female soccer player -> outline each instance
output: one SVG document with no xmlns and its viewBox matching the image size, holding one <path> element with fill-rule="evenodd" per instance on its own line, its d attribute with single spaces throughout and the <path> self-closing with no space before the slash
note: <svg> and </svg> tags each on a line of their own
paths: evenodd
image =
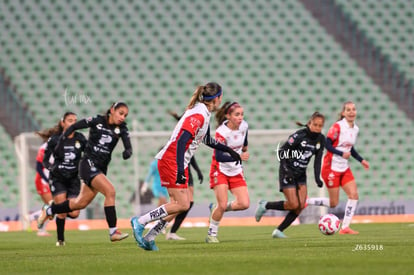
<svg viewBox="0 0 414 275">
<path fill-rule="evenodd" d="M 188 164 L 201 142 L 204 142 L 207 146 L 227 152 L 231 155 L 234 161 L 241 162 L 240 155 L 228 147 L 215 141 L 210 135 L 209 130 L 209 125 L 211 113 L 217 110 L 221 104 L 222 96 L 222 91 L 221 86 L 216 83 L 207 83 L 206 85 L 197 87 L 189 103 L 186 111 L 178 122 L 168 142 L 156 156 L 162 185 L 167 187 L 170 198 L 170 202 L 155 209 L 139 217 L 134 217 L 131 219 L 134 235 L 139 247 L 149 250 L 158 250 L 153 239 L 166 227 L 167 222 L 171 221 L 176 215 L 189 209 L 190 203 L 190 199 L 188 190 Z M 157 224 L 142 238 L 142 234 L 147 223 L 155 220 L 159 220 Z"/>
<path fill-rule="evenodd" d="M 219 224 L 223 216 L 225 211 L 238 211 L 247 209 L 250 203 L 247 185 L 243 173 L 243 169 L 241 163 L 235 164 L 233 159 L 227 154 L 222 151 L 216 149 L 213 154 L 210 172 L 210 188 L 214 190 L 217 203 L 209 205 L 211 213 L 208 234 L 206 238 L 206 243 L 219 243 L 217 237 Z M 235 151 L 240 154 L 242 162 L 249 160 L 248 143 L 248 124 L 243 118 L 244 114 L 243 109 L 237 102 L 226 102 L 216 114 L 216 118 L 218 126 L 214 136 L 217 141 L 227 145 Z M 235 196 L 235 200 L 228 202 L 228 190 Z"/>
<path fill-rule="evenodd" d="M 105 198 L 104 203 L 104 210 L 109 229 L 110 242 L 119 241 L 128 237 L 128 234 L 120 232 L 117 228 L 117 219 L 115 205 L 115 198 L 116 192 L 114 186 L 106 176 L 108 166 L 111 159 L 112 152 L 121 137 L 124 146 L 123 159 L 127 159 L 131 157 L 132 153 L 132 149 L 127 126 L 125 120 L 128 114 L 128 106 L 122 102 L 115 102 L 110 108 L 105 115 L 99 115 L 81 120 L 72 125 L 62 134 L 56 147 L 57 151 L 73 131 L 80 129 L 89 128 L 89 138 L 85 148 L 84 155 L 80 162 L 79 169 L 79 175 L 83 183 L 78 197 L 71 199 L 59 204 L 54 203 L 50 206 L 44 205 L 42 213 L 38 220 L 38 226 L 41 226 L 47 218 L 52 218 L 54 214 L 67 213 L 84 208 L 94 199 L 98 192 L 103 194 Z"/>
<path fill-rule="evenodd" d="M 349 226 L 356 209 L 358 201 L 358 193 L 356 183 L 348 162 L 350 155 L 360 162 L 366 170 L 369 169 L 369 163 L 358 154 L 354 147 L 358 135 L 359 129 L 355 122 L 357 111 L 354 103 L 350 101 L 344 103 L 341 111 L 339 120 L 332 126 L 328 132 L 326 143 L 327 153 L 324 158 L 322 170 L 322 177 L 328 190 L 329 198 L 308 198 L 307 203 L 313 205 L 322 205 L 328 207 L 335 207 L 339 201 L 339 187 L 341 187 L 348 196 L 348 200 L 345 209 L 345 214 L 339 234 L 359 234 L 359 232 L 351 229 Z"/>
<path fill-rule="evenodd" d="M 54 203 L 57 204 L 62 203 L 68 199 L 77 197 L 80 191 L 80 181 L 78 175 L 78 165 L 87 142 L 87 141 L 84 135 L 78 132 L 71 133 L 62 143 L 56 152 L 55 148 L 62 133 L 77 121 L 77 115 L 72 112 L 66 112 L 57 125 L 53 128 L 55 135 L 51 136 L 47 143 L 43 165 L 48 168 L 50 172 L 49 183 L 50 185 Z M 76 210 L 67 214 L 65 213 L 58 214 L 56 218 L 57 236 L 57 241 L 56 246 L 65 246 L 65 241 L 64 235 L 65 227 L 65 220 L 68 215 L 71 218 L 76 218 L 79 216 L 80 210 Z M 53 164 L 49 161 L 51 156 L 53 156 Z"/>
<path fill-rule="evenodd" d="M 279 174 L 280 191 L 284 193 L 286 201 L 274 201 L 270 202 L 263 200 L 259 201 L 255 216 L 257 222 L 259 222 L 264 213 L 269 209 L 281 210 L 290 210 L 285 218 L 279 226 L 272 233 L 273 238 L 287 238 L 283 232 L 298 216 L 304 208 L 307 195 L 306 174 L 306 170 L 312 156 L 315 155 L 314 164 L 314 174 L 317 185 L 321 188 L 324 185 L 320 178 L 321 164 L 322 156 L 325 143 L 325 137 L 321 132 L 324 125 L 325 117 L 320 113 L 315 111 L 310 118 L 305 128 L 301 129 L 290 135 L 286 143 L 280 149 L 277 153 L 280 161 Z M 304 126 L 303 124 L 296 122 L 300 126 Z"/>
<path fill-rule="evenodd" d="M 197 174 L 200 184 L 202 184 L 203 180 L 203 175 L 200 168 L 199 167 L 195 158 L 195 156 L 193 156 L 190 160 L 190 162 L 188 166 L 188 189 L 190 198 L 190 205 L 189 209 L 179 214 L 175 217 L 173 225 L 171 227 L 170 232 L 166 234 L 166 239 L 169 240 L 184 240 L 186 239 L 176 234 L 182 223 L 186 217 L 188 213 L 192 207 L 194 203 L 194 183 L 191 166 L 192 167 L 193 167 L 197 173 Z M 181 116 L 178 116 L 177 113 L 173 112 L 169 112 L 178 122 L 181 118 Z"/>
</svg>

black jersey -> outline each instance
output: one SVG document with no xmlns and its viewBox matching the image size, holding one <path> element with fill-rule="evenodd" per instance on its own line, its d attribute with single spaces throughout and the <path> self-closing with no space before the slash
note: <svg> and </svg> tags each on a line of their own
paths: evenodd
<svg viewBox="0 0 414 275">
<path fill-rule="evenodd" d="M 290 135 L 287 141 L 278 151 L 278 157 L 282 166 L 281 169 L 288 169 L 290 174 L 296 178 L 306 174 L 307 165 L 314 154 L 315 156 L 315 179 L 320 182 L 320 170 L 323 151 L 325 144 L 325 138 L 323 134 L 311 132 L 308 127 L 301 129 Z"/>
<path fill-rule="evenodd" d="M 132 147 L 130 141 L 128 129 L 125 122 L 119 125 L 112 125 L 108 124 L 106 116 L 98 115 L 97 116 L 83 119 L 70 126 L 68 130 L 63 134 L 67 136 L 75 130 L 80 129 L 89 128 L 89 136 L 84 153 L 84 157 L 92 160 L 95 166 L 105 172 L 111 159 L 111 155 L 120 137 L 123 142 L 125 150 L 129 150 L 132 151 Z"/>
<path fill-rule="evenodd" d="M 60 148 L 56 148 L 59 140 L 60 135 L 54 135 L 49 138 L 45 152 L 43 163 L 44 166 L 47 167 L 54 176 L 69 178 L 76 177 L 78 173 L 78 168 L 81 157 L 86 145 L 87 140 L 83 134 L 75 132 L 73 137 L 65 139 L 59 147 Z M 51 156 L 53 156 L 53 163 L 49 162 Z"/>
</svg>

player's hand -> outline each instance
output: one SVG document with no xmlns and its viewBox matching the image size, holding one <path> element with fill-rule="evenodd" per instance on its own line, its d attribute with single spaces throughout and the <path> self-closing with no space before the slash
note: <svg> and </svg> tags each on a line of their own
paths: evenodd
<svg viewBox="0 0 414 275">
<path fill-rule="evenodd" d="M 141 187 L 140 192 L 141 194 L 145 194 L 147 192 L 148 188 L 148 183 L 146 182 L 144 182 Z"/>
<path fill-rule="evenodd" d="M 204 180 L 203 175 L 202 173 L 198 173 L 198 175 L 199 183 L 202 184 L 203 182 L 203 178 Z"/>
<path fill-rule="evenodd" d="M 177 173 L 176 184 L 185 184 L 187 179 L 184 173 L 185 172 L 178 171 Z"/>
<path fill-rule="evenodd" d="M 350 158 L 351 154 L 350 152 L 343 152 L 342 155 L 343 158 L 348 159 Z"/>
<path fill-rule="evenodd" d="M 228 153 L 229 153 L 232 158 L 236 161 L 236 165 L 238 164 L 242 164 L 242 160 L 240 154 L 239 154 L 233 150 L 231 148 Z"/>
<path fill-rule="evenodd" d="M 320 188 L 324 187 L 323 186 L 323 182 L 319 180 L 320 181 L 316 181 L 317 186 Z"/>
<path fill-rule="evenodd" d="M 249 158 L 249 152 L 242 152 L 241 157 L 242 161 L 247 161 Z"/>
<path fill-rule="evenodd" d="M 123 159 L 126 160 L 130 158 L 132 154 L 132 151 L 130 150 L 124 150 L 122 154 Z"/>
<path fill-rule="evenodd" d="M 367 170 L 370 168 L 369 162 L 365 160 L 362 160 L 361 164 L 362 164 L 366 171 Z"/>
</svg>

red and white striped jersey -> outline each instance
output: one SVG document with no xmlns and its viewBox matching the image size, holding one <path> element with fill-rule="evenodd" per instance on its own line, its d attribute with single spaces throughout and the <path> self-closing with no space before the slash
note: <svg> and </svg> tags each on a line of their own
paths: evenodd
<svg viewBox="0 0 414 275">
<path fill-rule="evenodd" d="M 337 122 L 328 130 L 327 138 L 330 138 L 333 142 L 333 147 L 338 150 L 342 152 L 350 152 L 352 148 L 356 142 L 359 130 L 359 127 L 355 124 L 351 128 L 345 118 Z M 339 172 L 345 171 L 349 166 L 348 160 L 340 156 L 328 151 L 324 158 L 324 163 L 328 164 L 331 163 L 331 170 Z"/>
<path fill-rule="evenodd" d="M 208 130 L 211 114 L 204 103 L 196 103 L 194 107 L 185 111 L 185 112 L 175 127 L 171 136 L 167 143 L 162 149 L 155 157 L 157 159 L 162 159 L 167 160 L 172 162 L 176 162 L 176 156 L 177 142 L 183 131 L 185 130 L 192 134 L 192 138 L 187 142 L 184 158 L 184 168 L 187 168 L 191 158 L 196 150 L 202 142 Z"/>
<path fill-rule="evenodd" d="M 215 134 L 215 139 L 220 142 L 226 145 L 232 149 L 239 154 L 243 153 L 242 152 L 248 129 L 248 123 L 243 120 L 240 125 L 238 130 L 233 130 L 226 126 L 227 120 L 217 128 Z M 218 165 L 219 171 L 228 176 L 235 176 L 242 173 L 242 164 L 236 164 L 236 162 L 217 162 L 215 157 L 215 153 L 213 153 L 211 166 L 213 167 Z"/>
</svg>

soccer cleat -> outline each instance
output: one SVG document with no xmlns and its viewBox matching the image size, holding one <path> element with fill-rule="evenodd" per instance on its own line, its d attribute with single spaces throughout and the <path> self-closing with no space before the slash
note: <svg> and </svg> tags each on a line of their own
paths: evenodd
<svg viewBox="0 0 414 275">
<path fill-rule="evenodd" d="M 352 228 L 346 227 L 348 228 L 342 228 L 339 232 L 339 234 L 350 234 L 355 235 L 359 234 L 359 232 L 351 229 Z"/>
<path fill-rule="evenodd" d="M 130 234 L 119 232 L 121 231 L 117 230 L 112 234 L 110 236 L 110 240 L 111 242 L 120 241 L 128 237 L 129 235 Z"/>
<path fill-rule="evenodd" d="M 287 238 L 287 237 L 283 232 L 278 229 L 275 229 L 272 233 L 272 237 L 275 238 Z"/>
<path fill-rule="evenodd" d="M 166 236 L 166 240 L 187 240 L 184 238 L 179 236 L 175 233 L 167 233 Z"/>
<path fill-rule="evenodd" d="M 47 214 L 47 210 L 50 206 L 48 204 L 44 204 L 42 208 L 41 213 L 37 220 L 37 225 L 38 229 L 41 229 L 45 223 L 47 219 L 52 220 L 54 216 L 55 215 L 49 215 Z"/>
<path fill-rule="evenodd" d="M 144 249 L 146 248 L 142 235 L 145 228 L 145 225 L 139 223 L 138 218 L 139 217 L 133 217 L 131 220 L 131 224 L 133 231 L 135 240 L 136 240 L 138 246 Z"/>
<path fill-rule="evenodd" d="M 56 246 L 58 247 L 61 246 L 65 246 L 65 242 L 60 240 L 56 242 Z"/>
<path fill-rule="evenodd" d="M 266 206 L 267 201 L 263 200 L 260 200 L 258 203 L 258 204 L 255 214 L 255 218 L 257 222 L 259 222 L 261 218 L 264 214 L 266 211 L 265 204 Z"/>
<path fill-rule="evenodd" d="M 219 243 L 219 241 L 216 236 L 207 235 L 206 240 L 205 238 L 206 243 Z"/>
<path fill-rule="evenodd" d="M 216 208 L 216 204 L 214 203 L 210 203 L 209 205 L 209 209 L 210 213 L 209 220 L 211 222 L 214 209 Z"/>
<path fill-rule="evenodd" d="M 144 246 L 143 248 L 148 251 L 159 251 L 159 249 L 156 245 L 154 240 L 148 241 L 144 238 L 143 239 Z"/>
</svg>

